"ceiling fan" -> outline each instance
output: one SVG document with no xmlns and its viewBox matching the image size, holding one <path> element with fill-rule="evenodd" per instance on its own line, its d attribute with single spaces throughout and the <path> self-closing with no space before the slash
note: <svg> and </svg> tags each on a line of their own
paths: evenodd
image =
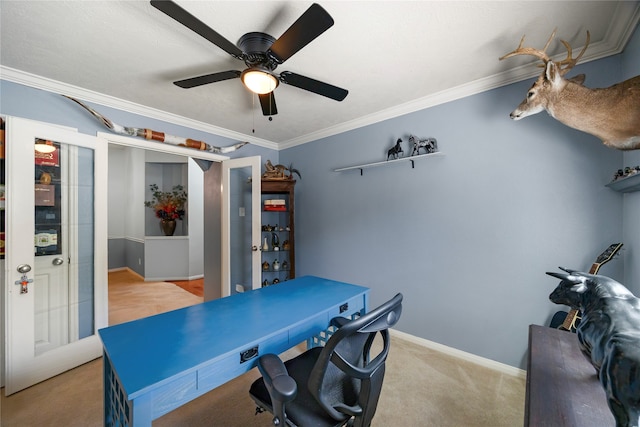
<svg viewBox="0 0 640 427">
<path fill-rule="evenodd" d="M 277 74 L 273 72 L 276 68 L 332 26 L 334 22 L 330 15 L 318 4 L 313 4 L 277 39 L 265 33 L 259 32 L 249 32 L 240 38 L 237 46 L 232 43 L 171 0 L 151 0 L 151 5 L 198 34 L 236 58 L 245 62 L 247 68 L 242 71 L 232 70 L 203 75 L 173 82 L 178 86 L 184 88 L 191 88 L 203 85 L 236 78 L 240 78 L 247 88 L 258 95 L 264 116 L 277 115 L 277 109 L 273 92 L 280 82 L 342 102 L 349 92 L 339 87 L 288 71 Z"/>
</svg>

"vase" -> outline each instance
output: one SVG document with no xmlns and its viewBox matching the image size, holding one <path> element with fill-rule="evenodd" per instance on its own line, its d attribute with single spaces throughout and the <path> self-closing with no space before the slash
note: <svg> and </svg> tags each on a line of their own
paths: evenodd
<svg viewBox="0 0 640 427">
<path fill-rule="evenodd" d="M 173 236 L 176 226 L 176 221 L 174 220 L 164 220 L 164 219 L 160 221 L 160 227 L 163 232 L 165 236 Z"/>
</svg>

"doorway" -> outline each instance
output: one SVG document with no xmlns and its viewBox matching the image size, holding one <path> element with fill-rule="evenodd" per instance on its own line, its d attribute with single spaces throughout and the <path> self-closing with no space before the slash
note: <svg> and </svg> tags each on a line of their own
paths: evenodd
<svg viewBox="0 0 640 427">
<path fill-rule="evenodd" d="M 109 307 L 109 325 L 144 317 L 203 301 L 177 287 L 173 282 L 203 281 L 204 275 L 204 199 L 204 170 L 191 158 L 184 155 L 170 154 L 115 144 L 109 144 L 108 203 L 109 208 L 108 223 Z M 178 220 L 173 235 L 165 236 L 154 208 L 145 206 L 145 202 L 153 200 L 151 186 L 156 186 L 160 191 L 171 192 L 178 186 L 184 189 L 187 199 L 182 217 Z"/>
</svg>

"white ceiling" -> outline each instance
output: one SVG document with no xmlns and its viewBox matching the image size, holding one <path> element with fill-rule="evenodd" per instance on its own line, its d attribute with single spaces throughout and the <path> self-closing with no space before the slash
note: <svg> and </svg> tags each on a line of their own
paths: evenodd
<svg viewBox="0 0 640 427">
<path fill-rule="evenodd" d="M 559 30 L 548 52 L 564 57 L 565 51 L 558 39 L 568 40 L 576 53 L 584 44 L 587 29 L 591 34 L 591 43 L 581 63 L 621 52 L 640 19 L 640 2 L 610 1 L 319 1 L 335 21 L 335 25 L 277 68 L 276 72 L 291 71 L 350 90 L 346 100 L 338 102 L 282 83 L 275 91 L 278 113 L 270 122 L 262 115 L 257 97 L 252 96 L 237 78 L 190 89 L 173 86 L 172 81 L 219 71 L 244 69 L 244 64 L 151 6 L 147 1 L 0 1 L 0 6 L 0 70 L 2 78 L 59 92 L 93 102 L 165 119 L 176 123 L 273 148 L 285 148 L 534 76 L 538 72 L 533 58 L 518 57 L 499 62 L 498 57 L 516 48 L 522 35 L 526 34 L 526 45 L 542 48 L 555 27 Z M 177 1 L 177 3 L 235 44 L 245 32 L 262 31 L 277 38 L 312 4 L 308 1 Z"/>
</svg>

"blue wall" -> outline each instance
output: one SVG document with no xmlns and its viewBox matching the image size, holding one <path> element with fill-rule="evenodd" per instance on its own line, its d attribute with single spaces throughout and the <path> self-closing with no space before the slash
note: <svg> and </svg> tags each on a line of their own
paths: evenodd
<svg viewBox="0 0 640 427">
<path fill-rule="evenodd" d="M 544 113 L 515 122 L 507 116 L 523 98 L 533 81 L 525 81 L 282 151 L 279 156 L 283 164 L 294 163 L 304 176 L 296 186 L 296 238 L 298 275 L 313 274 L 372 287 L 372 306 L 378 305 L 400 290 L 405 296 L 403 315 L 398 330 L 517 367 L 524 367 L 529 324 L 547 324 L 559 307 L 549 302 L 548 296 L 558 282 L 544 274 L 561 266 L 587 270 L 608 244 L 622 240 L 637 251 L 640 240 L 628 241 L 623 234 L 623 196 L 605 187 L 622 163 L 622 153 L 605 147 L 597 138 L 562 125 Z M 442 156 L 417 160 L 414 169 L 406 162 L 360 171 L 334 172 L 335 168 L 385 160 L 387 151 L 399 136 L 404 139 L 404 152 L 409 155 L 408 134 L 437 138 Z M 578 66 L 569 76 L 584 72 L 590 87 L 606 87 L 621 80 L 621 55 Z M 623 262 L 619 259 L 604 266 L 600 272 L 622 280 L 624 272 Z"/>
<path fill-rule="evenodd" d="M 625 194 L 623 200 L 623 209 L 624 215 L 623 234 L 626 241 L 636 242 L 635 246 L 628 245 L 624 252 L 625 264 L 625 283 L 635 295 L 640 296 L 640 244 L 640 221 L 639 217 L 640 207 L 640 192 Z M 623 56 L 622 65 L 623 79 L 631 78 L 640 74 L 640 27 L 637 27 L 634 35 L 626 48 Z M 624 153 L 624 167 L 634 167 L 640 165 L 640 150 L 629 151 Z"/>
</svg>

